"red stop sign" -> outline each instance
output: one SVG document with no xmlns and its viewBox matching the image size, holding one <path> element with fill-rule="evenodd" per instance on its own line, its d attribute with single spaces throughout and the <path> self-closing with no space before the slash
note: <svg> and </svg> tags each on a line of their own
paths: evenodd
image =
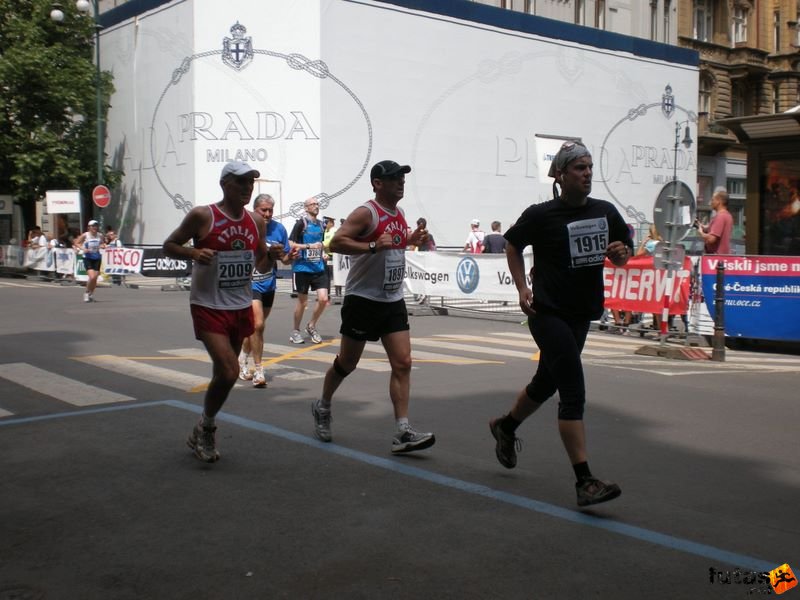
<svg viewBox="0 0 800 600">
<path fill-rule="evenodd" d="M 95 205 L 100 208 L 105 208 L 110 204 L 111 196 L 110 191 L 108 187 L 104 185 L 97 185 L 92 192 L 92 198 Z"/>
</svg>

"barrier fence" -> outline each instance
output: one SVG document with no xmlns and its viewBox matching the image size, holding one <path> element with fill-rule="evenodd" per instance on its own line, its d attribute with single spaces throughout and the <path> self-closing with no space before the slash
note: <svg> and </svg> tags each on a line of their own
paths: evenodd
<svg viewBox="0 0 800 600">
<path fill-rule="evenodd" d="M 669 288 L 673 293 L 666 303 L 670 315 L 687 315 L 683 332 L 708 336 L 713 333 L 714 272 L 718 260 L 725 263 L 725 287 L 726 335 L 759 339 L 800 341 L 800 258 L 775 256 L 707 256 L 687 257 L 682 267 L 674 272 L 673 286 L 668 286 L 666 270 L 655 267 L 652 257 L 634 257 L 623 267 L 616 267 L 607 260 L 604 271 L 605 304 L 608 310 L 620 310 L 643 315 L 660 314 Z M 436 311 L 455 311 L 525 320 L 518 305 L 518 295 L 503 254 L 466 254 L 455 252 L 435 251 L 431 252 L 407 252 L 404 285 L 410 303 Z M 173 259 L 165 256 L 161 248 L 118 247 L 104 249 L 101 270 L 107 276 L 140 275 L 146 277 L 175 278 L 178 289 L 185 289 L 191 273 L 191 261 Z M 0 269 L 18 273 L 30 272 L 85 281 L 82 261 L 72 248 L 23 248 L 16 246 L 0 246 Z M 333 286 L 344 288 L 350 265 L 350 256 L 333 254 Z M 525 253 L 526 271 L 532 264 L 532 253 Z"/>
</svg>

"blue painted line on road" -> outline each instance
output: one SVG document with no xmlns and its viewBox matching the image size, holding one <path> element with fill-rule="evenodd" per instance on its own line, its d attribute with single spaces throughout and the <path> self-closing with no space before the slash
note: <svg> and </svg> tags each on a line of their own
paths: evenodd
<svg viewBox="0 0 800 600">
<path fill-rule="evenodd" d="M 21 417 L 10 419 L 0 419 L 0 426 L 4 426 L 44 421 L 77 416 L 82 416 L 94 414 L 121 411 L 140 408 L 164 405 L 168 403 L 165 401 L 154 401 L 150 402 L 119 404 L 97 408 L 55 413 L 30 417 Z"/>
<path fill-rule="evenodd" d="M 404 464 L 398 459 L 386 459 L 331 443 L 327 443 L 264 423 L 226 413 L 218 413 L 217 419 L 360 462 L 453 489 L 494 500 L 566 521 L 607 531 L 663 547 L 702 557 L 744 569 L 760 571 L 770 571 L 782 562 L 763 560 L 612 520 L 597 517 L 525 497 L 494 489 L 487 486 L 458 479 Z M 73 417 L 166 405 L 198 414 L 202 412 L 202 406 L 176 400 L 124 404 L 90 409 L 11 419 L 0 419 L 0 426 L 38 422 Z"/>
<path fill-rule="evenodd" d="M 216 419 L 268 434 L 387 470 L 399 473 L 450 488 L 499 501 L 538 513 L 544 514 L 570 522 L 600 529 L 660 546 L 703 557 L 722 563 L 745 569 L 760 571 L 770 571 L 782 562 L 767 561 L 631 525 L 590 515 L 503 491 L 403 464 L 397 459 L 386 459 L 331 443 L 327 443 L 264 423 L 225 413 L 219 413 Z M 200 407 L 183 401 L 169 400 L 165 404 L 198 413 L 202 412 Z"/>
</svg>

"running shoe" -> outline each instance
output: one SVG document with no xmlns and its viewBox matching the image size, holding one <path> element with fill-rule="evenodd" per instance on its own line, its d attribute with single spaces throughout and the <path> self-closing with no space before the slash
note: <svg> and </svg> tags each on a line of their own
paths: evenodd
<svg viewBox="0 0 800 600">
<path fill-rule="evenodd" d="M 314 344 L 319 344 L 323 341 L 321 337 L 314 326 L 313 328 L 309 323 L 306 328 L 307 333 Z"/>
<path fill-rule="evenodd" d="M 491 432 L 496 441 L 496 456 L 501 465 L 509 469 L 515 468 L 517 462 L 517 452 L 521 450 L 521 440 L 514 435 L 510 435 L 503 431 L 500 424 L 502 417 L 494 419 L 489 422 Z"/>
<path fill-rule="evenodd" d="M 253 387 L 258 388 L 265 388 L 267 385 L 267 383 L 264 372 L 262 367 L 256 367 L 252 376 Z"/>
<path fill-rule="evenodd" d="M 303 344 L 304 340 L 300 331 L 296 329 L 294 330 L 293 330 L 289 338 L 290 342 L 294 344 Z"/>
<path fill-rule="evenodd" d="M 248 381 L 253 379 L 253 375 L 250 370 L 246 360 L 244 363 L 240 363 L 240 370 L 239 377 L 241 380 Z"/>
<path fill-rule="evenodd" d="M 577 502 L 578 506 L 586 506 L 605 502 L 616 498 L 621 495 L 621 489 L 617 484 L 609 482 L 602 481 L 595 478 L 590 478 L 580 482 L 576 482 Z"/>
<path fill-rule="evenodd" d="M 92 301 L 89 293 L 84 293 L 83 297 L 83 301 L 87 303 Z"/>
<path fill-rule="evenodd" d="M 215 436 L 216 426 L 204 427 L 199 423 L 194 426 L 192 433 L 187 440 L 187 445 L 194 451 L 194 455 L 199 459 L 210 464 L 220 459 L 220 455 L 215 446 Z"/>
<path fill-rule="evenodd" d="M 319 400 L 312 402 L 311 410 L 314 418 L 314 432 L 317 438 L 324 442 L 330 442 L 332 438 L 331 431 L 331 424 L 332 418 L 330 409 L 321 409 Z"/>
<path fill-rule="evenodd" d="M 394 436 L 392 444 L 392 453 L 404 453 L 422 450 L 434 445 L 435 441 L 435 437 L 433 433 L 427 432 L 416 432 L 413 428 L 409 427 Z"/>
</svg>

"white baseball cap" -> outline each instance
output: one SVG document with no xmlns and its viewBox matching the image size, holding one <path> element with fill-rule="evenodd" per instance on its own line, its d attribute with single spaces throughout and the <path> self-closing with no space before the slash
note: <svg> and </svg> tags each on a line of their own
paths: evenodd
<svg viewBox="0 0 800 600">
<path fill-rule="evenodd" d="M 94 225 L 99 225 L 99 222 L 96 220 L 90 220 L 88 223 L 89 226 Z"/>
<path fill-rule="evenodd" d="M 473 226 L 478 226 L 480 225 L 480 221 L 477 219 L 472 219 L 471 224 Z"/>
<path fill-rule="evenodd" d="M 220 181 L 231 175 L 236 176 L 244 176 L 251 175 L 255 178 L 260 178 L 260 172 L 244 162 L 240 161 L 233 161 L 225 164 L 220 175 Z"/>
</svg>

